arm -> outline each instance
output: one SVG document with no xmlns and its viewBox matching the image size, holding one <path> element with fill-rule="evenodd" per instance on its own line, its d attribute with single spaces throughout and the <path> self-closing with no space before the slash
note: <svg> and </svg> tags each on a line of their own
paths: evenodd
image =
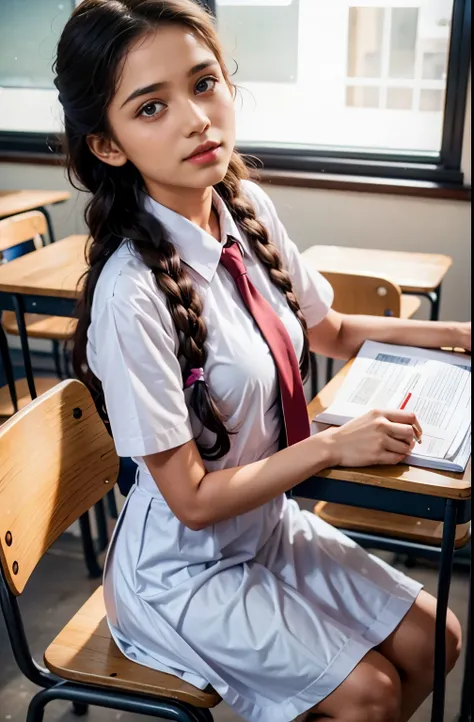
<svg viewBox="0 0 474 722">
<path fill-rule="evenodd" d="M 347 359 L 356 355 L 365 340 L 412 346 L 419 346 L 429 348 L 458 347 L 471 351 L 471 323 L 453 323 L 407 320 L 398 318 L 351 315 L 341 314 L 331 309 L 321 324 L 309 329 L 310 346 L 312 351 L 334 358 Z"/>
<path fill-rule="evenodd" d="M 195 442 L 191 441 L 178 448 L 145 457 L 145 461 L 149 470 L 172 511 L 187 527 L 198 530 L 217 522 L 237 516 L 263 505 L 312 475 L 331 465 L 334 459 L 332 436 L 320 434 L 276 453 L 268 458 L 246 465 L 207 473 Z"/>
<path fill-rule="evenodd" d="M 413 448 L 415 443 L 413 426 L 416 422 L 415 414 L 399 411 L 388 412 L 372 411 L 339 428 L 333 428 L 308 438 L 269 457 L 246 465 L 207 473 L 194 439 L 174 449 L 144 456 L 145 463 L 171 510 L 182 523 L 196 531 L 257 508 L 293 488 L 297 484 L 329 467 L 336 466 L 364 466 L 374 464 L 398 464 Z"/>
</svg>

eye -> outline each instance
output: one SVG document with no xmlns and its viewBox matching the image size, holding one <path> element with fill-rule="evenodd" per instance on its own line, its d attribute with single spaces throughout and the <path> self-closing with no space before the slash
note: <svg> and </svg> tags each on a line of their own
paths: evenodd
<svg viewBox="0 0 474 722">
<path fill-rule="evenodd" d="M 218 81 L 218 79 L 212 76 L 208 76 L 210 77 L 203 78 L 199 80 L 195 87 L 196 92 L 200 94 L 213 90 Z"/>
<path fill-rule="evenodd" d="M 139 116 L 150 118 L 154 117 L 160 113 L 165 106 L 164 104 L 158 101 L 155 101 L 146 103 L 139 111 Z"/>
</svg>

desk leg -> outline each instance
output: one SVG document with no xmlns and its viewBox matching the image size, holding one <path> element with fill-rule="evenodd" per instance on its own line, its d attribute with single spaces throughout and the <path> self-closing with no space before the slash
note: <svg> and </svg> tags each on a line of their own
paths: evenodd
<svg viewBox="0 0 474 722">
<path fill-rule="evenodd" d="M 49 239 L 51 243 L 54 243 L 56 239 L 55 239 L 53 227 L 50 215 L 48 210 L 44 207 L 39 207 L 38 210 L 43 213 L 46 219 L 48 230 Z"/>
<path fill-rule="evenodd" d="M 14 306 L 21 344 L 25 373 L 31 398 L 32 400 L 37 397 L 29 347 L 24 313 L 23 302 L 20 296 L 15 295 L 12 297 Z"/>
<path fill-rule="evenodd" d="M 457 513 L 457 507 L 453 500 L 447 500 L 445 510 L 442 545 L 438 583 L 438 594 L 436 616 L 435 649 L 435 662 L 433 700 L 431 722 L 444 722 L 446 674 L 446 622 L 454 551 Z"/>
<path fill-rule="evenodd" d="M 0 323 L 0 356 L 3 365 L 13 407 L 14 413 L 18 412 L 18 402 L 15 383 L 13 368 L 10 356 L 6 335 Z"/>
<path fill-rule="evenodd" d="M 471 679 L 472 669 L 472 646 L 471 633 L 472 629 L 471 622 L 471 607 L 472 587 L 471 585 L 469 595 L 468 622 L 467 635 L 465 636 L 466 654 L 462 693 L 460 714 L 458 718 L 458 722 L 470 722 L 472 709 L 472 683 Z"/>
<path fill-rule="evenodd" d="M 439 320 L 439 316 L 441 297 L 441 283 L 433 292 L 429 294 L 431 302 L 431 309 L 430 320 L 436 321 Z"/>
</svg>

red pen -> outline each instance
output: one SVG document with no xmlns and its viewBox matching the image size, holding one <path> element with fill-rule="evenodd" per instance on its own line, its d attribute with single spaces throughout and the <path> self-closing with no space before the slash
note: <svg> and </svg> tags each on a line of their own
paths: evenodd
<svg viewBox="0 0 474 722">
<path fill-rule="evenodd" d="M 422 443 L 422 429 L 417 425 L 413 425 L 415 436 L 417 443 Z M 412 396 L 411 392 L 407 394 L 407 395 L 400 406 L 400 410 L 405 410 L 406 407 Z"/>
</svg>

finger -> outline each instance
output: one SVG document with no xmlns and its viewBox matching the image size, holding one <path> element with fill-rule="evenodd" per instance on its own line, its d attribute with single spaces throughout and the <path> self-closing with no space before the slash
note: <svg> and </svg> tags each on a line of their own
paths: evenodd
<svg viewBox="0 0 474 722">
<path fill-rule="evenodd" d="M 408 412 L 399 410 L 394 410 L 392 411 L 388 411 L 384 413 L 385 418 L 394 423 L 406 424 L 407 425 L 412 425 L 420 438 L 423 433 L 422 428 L 418 420 L 416 415 L 412 412 Z"/>
<path fill-rule="evenodd" d="M 415 431 L 413 425 L 404 424 L 396 423 L 391 422 L 387 427 L 387 432 L 390 437 L 403 441 L 410 444 L 415 440 Z"/>
<path fill-rule="evenodd" d="M 384 446 L 385 450 L 391 453 L 398 454 L 404 456 L 408 455 L 413 449 L 415 443 L 407 443 L 387 436 Z"/>
<path fill-rule="evenodd" d="M 390 452 L 386 452 L 382 457 L 378 464 L 383 465 L 395 465 L 400 463 L 404 461 L 406 454 L 403 455 Z"/>
</svg>

